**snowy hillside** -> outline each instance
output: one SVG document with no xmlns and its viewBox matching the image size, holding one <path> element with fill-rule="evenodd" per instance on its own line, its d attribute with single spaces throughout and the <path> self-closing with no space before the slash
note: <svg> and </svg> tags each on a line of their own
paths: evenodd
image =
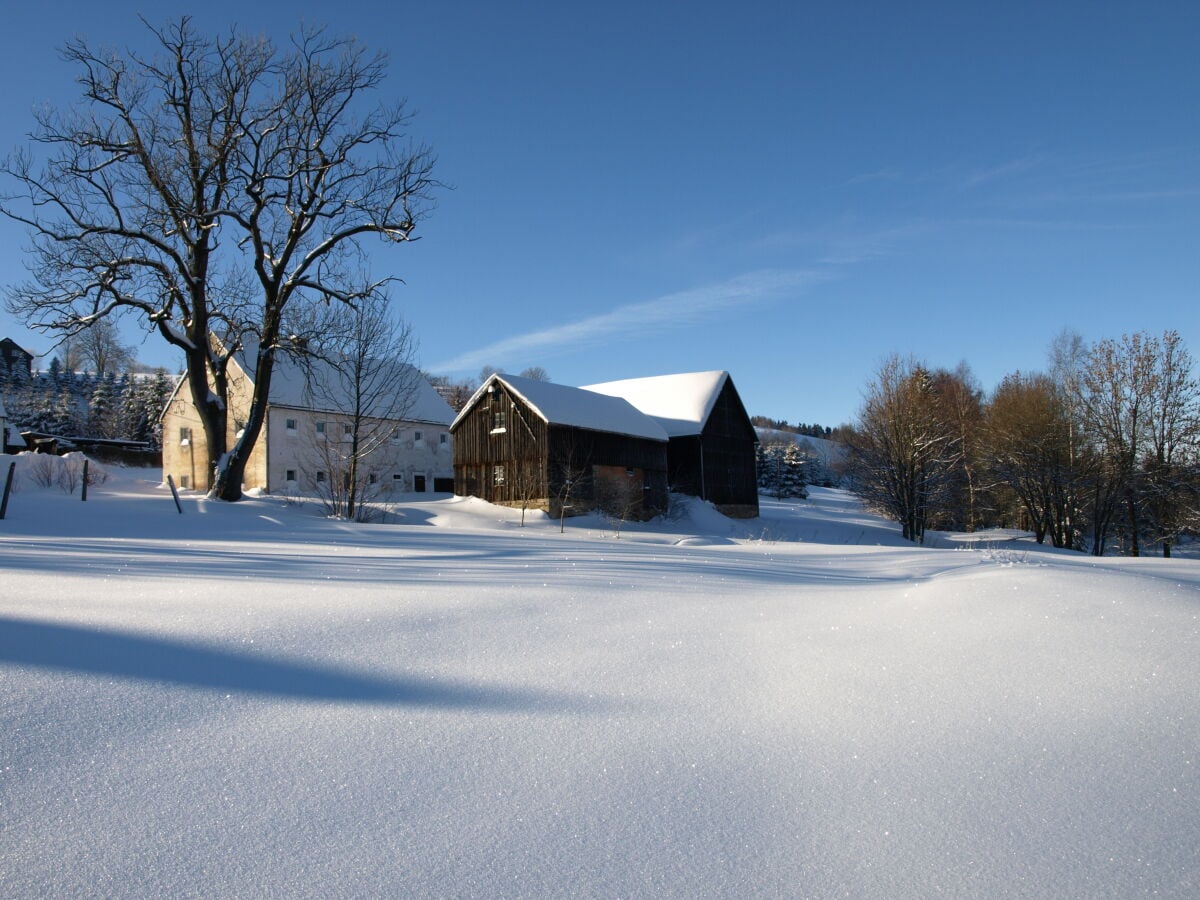
<svg viewBox="0 0 1200 900">
<path fill-rule="evenodd" d="M 0 532 L 0 896 L 200 896 L 1047 897 L 1195 897 L 1200 891 L 1200 562 L 1095 558 L 1043 549 L 1012 533 L 915 549 L 844 493 L 816 488 L 806 503 L 764 502 L 761 520 L 733 522 L 694 502 L 670 520 L 621 527 L 594 517 L 558 522 L 465 499 L 414 500 L 381 525 L 347 525 L 267 497 L 228 506 L 186 494 L 183 515 L 145 473 L 116 470 L 87 499 L 23 479 Z"/>
</svg>

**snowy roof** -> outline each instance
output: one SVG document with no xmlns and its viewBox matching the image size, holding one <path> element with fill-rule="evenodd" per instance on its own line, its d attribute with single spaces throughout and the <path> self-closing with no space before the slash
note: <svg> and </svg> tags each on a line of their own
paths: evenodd
<svg viewBox="0 0 1200 900">
<path fill-rule="evenodd" d="M 585 386 L 583 390 L 625 399 L 641 412 L 656 419 L 671 437 L 699 434 L 703 429 L 721 391 L 729 377 L 727 371 L 706 371 L 623 380 Z"/>
<path fill-rule="evenodd" d="M 314 359 L 303 363 L 281 353 L 276 355 L 272 374 L 269 400 L 272 405 L 333 413 L 346 412 L 352 408 L 353 391 L 349 380 L 331 363 Z M 395 383 L 412 387 L 411 403 L 394 405 L 390 396 L 380 396 L 366 414 L 380 417 L 433 424 L 448 425 L 454 419 L 454 411 L 416 368 L 406 363 L 384 360 L 379 365 L 394 368 L 394 372 L 380 376 L 375 383 L 388 379 Z M 255 351 L 248 347 L 238 354 L 238 362 L 249 379 L 253 380 L 254 368 L 249 362 Z"/>
<path fill-rule="evenodd" d="M 476 392 L 455 421 L 455 426 L 473 408 L 478 398 L 495 382 L 502 383 L 523 400 L 540 417 L 549 424 L 571 426 L 595 431 L 619 434 L 665 442 L 669 437 L 655 420 L 639 411 L 623 399 L 572 387 L 505 374 L 496 374 L 489 377 Z"/>
</svg>

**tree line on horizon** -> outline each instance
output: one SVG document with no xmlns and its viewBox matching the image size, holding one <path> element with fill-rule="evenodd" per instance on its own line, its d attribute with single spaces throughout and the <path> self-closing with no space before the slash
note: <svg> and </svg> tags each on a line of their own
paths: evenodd
<svg viewBox="0 0 1200 900">
<path fill-rule="evenodd" d="M 933 369 L 916 359 L 894 355 L 883 362 L 867 388 L 862 409 L 842 437 L 848 449 L 846 474 L 850 487 L 872 507 L 900 523 L 905 538 L 921 544 L 928 529 L 972 531 L 990 527 L 1014 527 L 1034 532 L 1037 542 L 1103 555 L 1113 543 L 1134 557 L 1154 547 L 1167 557 L 1180 537 L 1200 528 L 1200 389 L 1193 360 L 1177 331 L 1167 330 L 1161 336 L 1140 332 L 1086 345 L 1079 335 L 1064 331 L 1052 343 L 1046 372 L 1012 372 L 987 396 L 965 362 L 953 370 Z"/>
</svg>

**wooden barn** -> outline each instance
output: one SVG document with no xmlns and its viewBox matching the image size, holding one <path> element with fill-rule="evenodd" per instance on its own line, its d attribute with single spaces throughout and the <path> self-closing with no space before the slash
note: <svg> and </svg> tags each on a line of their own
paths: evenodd
<svg viewBox="0 0 1200 900">
<path fill-rule="evenodd" d="M 552 515 L 581 513 L 596 507 L 625 518 L 647 518 L 667 509 L 667 435 L 660 425 L 622 399 L 575 388 L 498 373 L 489 377 L 470 399 L 449 428 L 453 437 L 455 484 L 457 494 L 475 496 L 496 504 L 547 509 Z"/>
<path fill-rule="evenodd" d="M 728 371 L 711 371 L 633 379 L 586 386 L 584 390 L 621 398 L 662 425 L 669 437 L 668 466 L 671 490 L 700 497 L 711 502 L 727 516 L 751 519 L 759 514 L 756 469 L 756 433 Z"/>
</svg>

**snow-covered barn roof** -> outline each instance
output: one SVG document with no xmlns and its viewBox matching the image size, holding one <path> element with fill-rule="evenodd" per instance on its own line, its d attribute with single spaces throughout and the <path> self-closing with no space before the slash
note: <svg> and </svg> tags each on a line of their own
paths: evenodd
<svg viewBox="0 0 1200 900">
<path fill-rule="evenodd" d="M 584 386 L 583 390 L 625 399 L 638 410 L 658 421 L 670 437 L 696 435 L 701 433 L 729 376 L 726 370 L 666 375 L 623 380 Z"/>
<path fill-rule="evenodd" d="M 624 399 L 569 386 L 504 374 L 496 374 L 489 377 L 464 407 L 452 427 L 456 426 L 484 393 L 497 382 L 504 384 L 548 424 L 569 426 L 595 431 L 625 435 L 665 442 L 669 438 L 662 427 L 652 418 L 639 411 Z"/>
</svg>

